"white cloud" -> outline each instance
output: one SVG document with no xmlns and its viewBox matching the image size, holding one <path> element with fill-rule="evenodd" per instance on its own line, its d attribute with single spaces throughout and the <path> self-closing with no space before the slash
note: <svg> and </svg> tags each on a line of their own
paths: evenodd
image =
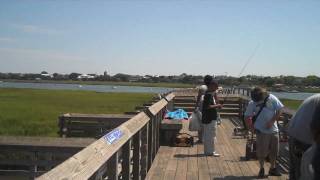
<svg viewBox="0 0 320 180">
<path fill-rule="evenodd" d="M 61 33 L 61 31 L 54 29 L 44 27 L 35 25 L 30 25 L 29 23 L 29 25 L 13 24 L 12 26 L 17 29 L 24 32 L 28 33 L 32 33 L 49 34 L 57 34 Z"/>
</svg>

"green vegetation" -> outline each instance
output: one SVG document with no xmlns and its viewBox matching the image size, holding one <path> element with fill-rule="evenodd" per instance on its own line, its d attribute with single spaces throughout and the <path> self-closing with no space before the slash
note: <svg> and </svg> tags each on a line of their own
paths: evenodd
<svg viewBox="0 0 320 180">
<path fill-rule="evenodd" d="M 293 110 L 297 110 L 299 106 L 300 106 L 303 101 L 299 100 L 284 99 L 281 99 L 281 102 L 288 108 Z"/>
<path fill-rule="evenodd" d="M 308 88 L 304 88 L 302 91 L 302 92 L 313 93 L 320 93 L 320 89 L 319 88 L 315 89 Z"/>
<path fill-rule="evenodd" d="M 59 115 L 70 112 L 75 113 L 106 113 L 104 114 L 113 113 L 121 113 L 134 110 L 135 106 L 139 105 L 151 99 L 152 94 L 134 93 L 102 93 L 82 91 L 58 90 L 44 90 L 22 89 L 0 89 L 0 135 L 10 135 L 33 136 L 57 136 L 58 126 L 57 120 Z"/>
<path fill-rule="evenodd" d="M 167 83 L 163 82 L 157 83 L 135 82 L 123 82 L 103 81 L 79 81 L 65 80 L 61 81 L 51 80 L 43 80 L 39 81 L 33 80 L 4 80 L 2 81 L 11 82 L 23 82 L 42 83 L 50 83 L 69 84 L 73 84 L 92 85 L 105 85 L 124 86 L 132 86 L 151 87 L 158 87 L 177 88 L 188 88 L 195 87 L 196 85 L 180 83 Z"/>
</svg>

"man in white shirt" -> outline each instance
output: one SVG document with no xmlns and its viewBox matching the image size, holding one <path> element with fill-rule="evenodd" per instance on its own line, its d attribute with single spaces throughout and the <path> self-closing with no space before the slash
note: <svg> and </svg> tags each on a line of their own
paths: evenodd
<svg viewBox="0 0 320 180">
<path fill-rule="evenodd" d="M 249 103 L 245 113 L 245 120 L 250 118 L 255 119 L 254 126 L 255 131 L 257 135 L 257 157 L 259 161 L 260 165 L 259 177 L 264 177 L 265 175 L 264 166 L 264 162 L 265 158 L 269 155 L 270 162 L 271 166 L 269 171 L 269 175 L 274 176 L 282 176 L 276 166 L 276 159 L 279 153 L 279 136 L 278 134 L 279 130 L 276 122 L 280 116 L 282 111 L 283 105 L 278 98 L 271 94 L 269 94 L 263 89 L 259 87 L 255 87 L 251 92 L 251 96 L 252 100 Z"/>
</svg>

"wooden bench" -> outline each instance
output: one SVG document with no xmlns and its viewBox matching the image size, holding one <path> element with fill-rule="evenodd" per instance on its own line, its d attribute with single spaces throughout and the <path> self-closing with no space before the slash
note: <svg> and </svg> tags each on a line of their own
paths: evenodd
<svg viewBox="0 0 320 180">
<path fill-rule="evenodd" d="M 173 120 L 165 119 L 161 121 L 160 132 L 161 137 L 160 138 L 160 144 L 163 145 L 170 145 L 172 141 L 172 139 L 177 135 L 175 134 L 179 133 L 183 126 L 183 120 Z"/>
<path fill-rule="evenodd" d="M 59 117 L 59 135 L 62 137 L 88 137 L 99 138 L 108 132 L 117 127 L 128 120 L 133 117 L 133 115 L 117 114 L 83 114 L 69 113 L 63 115 Z"/>
</svg>

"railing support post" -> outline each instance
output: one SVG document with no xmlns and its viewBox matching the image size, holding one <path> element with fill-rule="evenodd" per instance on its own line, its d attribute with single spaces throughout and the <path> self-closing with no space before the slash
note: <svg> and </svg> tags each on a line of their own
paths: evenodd
<svg viewBox="0 0 320 180">
<path fill-rule="evenodd" d="M 109 180 L 118 180 L 118 152 L 117 152 L 108 160 L 107 165 L 107 175 Z"/>
<path fill-rule="evenodd" d="M 141 130 L 140 130 L 134 135 L 133 140 L 133 179 L 136 180 L 141 180 L 141 165 L 140 161 L 141 157 L 140 153 L 141 149 L 140 142 L 141 144 Z"/>
<path fill-rule="evenodd" d="M 145 179 L 146 175 L 147 175 L 148 167 L 148 139 L 149 125 L 150 121 L 142 130 L 141 137 L 141 144 L 142 142 L 141 149 L 141 179 Z"/>
<path fill-rule="evenodd" d="M 130 162 L 131 164 L 131 140 L 129 140 L 122 148 L 122 179 L 127 180 L 131 179 Z"/>
</svg>

